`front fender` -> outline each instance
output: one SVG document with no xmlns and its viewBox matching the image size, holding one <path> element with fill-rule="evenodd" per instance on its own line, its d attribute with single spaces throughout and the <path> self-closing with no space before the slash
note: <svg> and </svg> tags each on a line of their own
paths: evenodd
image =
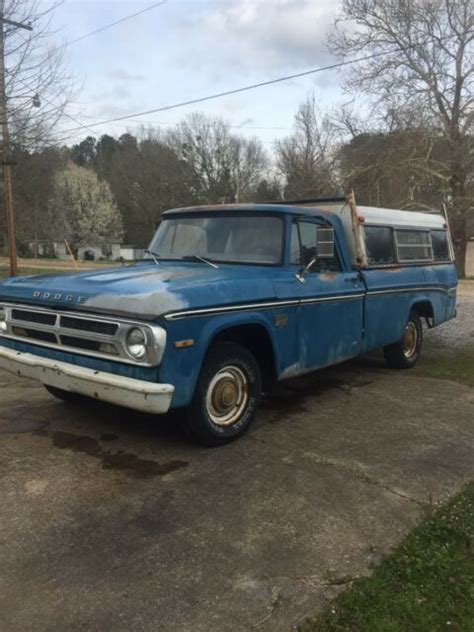
<svg viewBox="0 0 474 632">
<path fill-rule="evenodd" d="M 160 381 L 165 380 L 176 387 L 172 402 L 172 407 L 182 407 L 190 404 L 205 355 L 215 337 L 227 329 L 244 325 L 258 325 L 264 327 L 270 338 L 274 354 L 276 367 L 280 367 L 279 349 L 272 326 L 273 317 L 270 311 L 264 314 L 248 313 L 222 314 L 211 318 L 199 317 L 191 318 L 170 322 L 167 327 L 167 345 L 160 371 Z M 175 344 L 183 340 L 193 340 L 193 345 L 182 348 L 176 348 Z"/>
</svg>

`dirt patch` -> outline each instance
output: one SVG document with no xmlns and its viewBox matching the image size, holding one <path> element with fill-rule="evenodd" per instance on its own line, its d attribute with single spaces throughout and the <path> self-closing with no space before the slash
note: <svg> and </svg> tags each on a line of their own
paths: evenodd
<svg viewBox="0 0 474 632">
<path fill-rule="evenodd" d="M 109 442 L 117 439 L 119 436 L 115 434 L 109 433 L 105 433 L 100 436 L 100 440 L 105 442 Z"/>
<path fill-rule="evenodd" d="M 39 420 L 32 417 L 31 407 L 23 405 L 16 405 L 9 407 L 8 412 L 2 407 L 2 411 L 5 416 L 0 416 L 0 434 L 20 434 L 41 431 L 48 426 L 48 422 L 43 420 Z"/>
<path fill-rule="evenodd" d="M 30 433 L 44 429 L 48 424 L 45 422 L 39 422 L 32 419 L 21 417 L 17 418 L 9 419 L 8 420 L 0 419 L 0 434 L 15 434 Z"/>
<path fill-rule="evenodd" d="M 151 460 L 143 459 L 134 454 L 121 451 L 114 453 L 103 449 L 99 441 L 92 437 L 84 435 L 78 435 L 67 432 L 57 431 L 52 433 L 52 440 L 55 447 L 82 453 L 101 459 L 103 469 L 109 469 L 120 470 L 129 476 L 137 478 L 144 478 L 154 476 L 163 476 L 173 471 L 186 467 L 189 462 L 182 460 L 173 460 L 165 463 L 161 463 Z M 114 439 L 118 435 L 112 435 Z"/>
<path fill-rule="evenodd" d="M 113 454 L 109 453 L 105 453 L 103 457 L 103 469 L 115 469 L 124 471 L 136 477 L 163 476 L 169 473 L 187 466 L 189 462 L 180 460 L 174 460 L 161 464 L 155 461 L 142 459 L 133 454 L 127 453 L 118 453 Z"/>
</svg>

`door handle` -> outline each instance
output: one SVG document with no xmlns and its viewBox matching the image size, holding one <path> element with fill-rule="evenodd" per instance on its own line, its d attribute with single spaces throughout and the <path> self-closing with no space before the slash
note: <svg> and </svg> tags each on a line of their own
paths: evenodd
<svg viewBox="0 0 474 632">
<path fill-rule="evenodd" d="M 346 282 L 350 282 L 355 283 L 359 281 L 359 276 L 355 276 L 344 279 Z"/>
</svg>

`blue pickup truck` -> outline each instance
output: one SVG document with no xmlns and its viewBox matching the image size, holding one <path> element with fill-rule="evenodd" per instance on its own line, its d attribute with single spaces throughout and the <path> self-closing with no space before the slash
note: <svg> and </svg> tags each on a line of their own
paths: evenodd
<svg viewBox="0 0 474 632">
<path fill-rule="evenodd" d="M 457 278 L 447 220 L 441 214 L 358 207 L 350 195 L 345 202 L 334 200 L 262 205 L 247 204 L 184 208 L 165 212 L 144 260 L 130 266 L 68 274 L 10 278 L 0 284 L 0 367 L 20 376 L 41 381 L 52 395 L 69 402 L 86 396 L 154 414 L 165 413 L 171 408 L 185 408 L 188 428 L 193 438 L 207 445 L 220 445 L 244 434 L 256 412 L 260 396 L 274 381 L 288 379 L 383 347 L 388 366 L 399 369 L 414 367 L 420 353 L 423 335 L 422 319 L 432 328 L 455 316 Z"/>
</svg>

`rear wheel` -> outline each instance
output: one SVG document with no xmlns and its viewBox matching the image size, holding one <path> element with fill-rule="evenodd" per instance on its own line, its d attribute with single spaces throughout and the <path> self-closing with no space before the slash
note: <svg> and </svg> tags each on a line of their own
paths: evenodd
<svg viewBox="0 0 474 632">
<path fill-rule="evenodd" d="M 423 339 L 423 332 L 422 323 L 420 317 L 416 311 L 411 311 L 403 337 L 399 342 L 384 347 L 384 352 L 385 358 L 389 367 L 399 369 L 406 369 L 414 367 L 420 355 Z"/>
<path fill-rule="evenodd" d="M 235 343 L 227 342 L 211 349 L 205 359 L 197 383 L 193 400 L 187 411 L 187 426 L 192 437 L 201 444 L 212 446 L 218 446 L 238 438 L 246 431 L 255 414 L 261 392 L 261 377 L 259 367 L 253 355 L 245 348 Z"/>
<path fill-rule="evenodd" d="M 77 393 L 65 390 L 52 386 L 44 384 L 45 388 L 50 394 L 56 398 L 69 403 L 75 403 L 80 401 L 84 399 L 84 396 Z"/>
</svg>

